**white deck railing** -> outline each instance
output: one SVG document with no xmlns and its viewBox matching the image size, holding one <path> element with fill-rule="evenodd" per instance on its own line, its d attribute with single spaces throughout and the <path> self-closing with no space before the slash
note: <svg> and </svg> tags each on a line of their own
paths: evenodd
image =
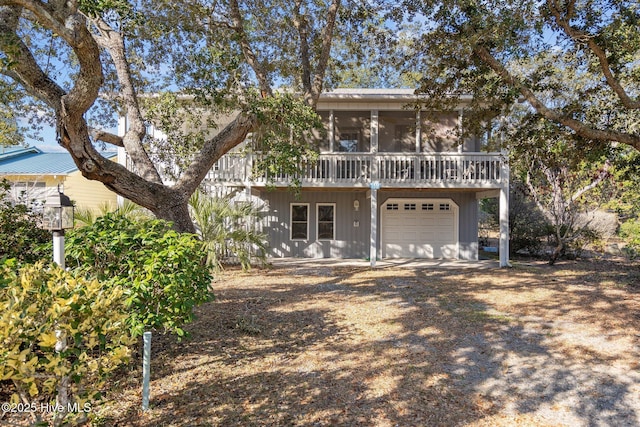
<svg viewBox="0 0 640 427">
<path fill-rule="evenodd" d="M 302 175 L 298 177 L 303 186 L 341 186 L 350 187 L 367 186 L 372 182 L 379 181 L 382 185 L 405 187 L 423 185 L 437 185 L 449 187 L 498 187 L 504 177 L 504 157 L 499 153 L 427 153 L 405 154 L 379 153 L 333 153 L 320 155 L 317 161 L 304 166 Z M 262 185 L 270 183 L 276 185 L 290 185 L 295 177 L 284 174 L 266 175 L 256 175 L 252 166 L 259 155 L 226 154 L 216 163 L 206 178 L 211 183 L 243 184 Z"/>
</svg>

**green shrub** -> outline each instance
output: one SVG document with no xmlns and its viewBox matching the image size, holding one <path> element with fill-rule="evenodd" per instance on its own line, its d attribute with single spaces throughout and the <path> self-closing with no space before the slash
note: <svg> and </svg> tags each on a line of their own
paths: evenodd
<svg viewBox="0 0 640 427">
<path fill-rule="evenodd" d="M 619 233 L 622 238 L 626 241 L 625 251 L 627 255 L 631 259 L 636 259 L 640 254 L 640 220 L 636 218 L 627 221 L 621 224 Z"/>
<path fill-rule="evenodd" d="M 53 425 L 58 425 L 75 417 L 84 415 L 99 398 L 109 374 L 127 361 L 132 340 L 125 323 L 127 316 L 123 288 L 114 285 L 107 290 L 96 280 L 89 280 L 66 271 L 53 264 L 47 267 L 40 263 L 17 268 L 15 259 L 0 264 L 0 380 L 12 381 L 17 391 L 11 402 L 31 405 L 35 416 L 43 412 L 38 409 L 45 405 L 62 409 L 53 416 Z"/>
<path fill-rule="evenodd" d="M 52 253 L 51 233 L 38 227 L 41 221 L 40 215 L 34 211 L 30 205 L 24 200 L 14 204 L 8 197 L 10 185 L 4 178 L 0 183 L 0 259 L 15 258 L 22 262 L 31 263 L 46 259 L 51 260 Z"/>
<path fill-rule="evenodd" d="M 195 235 L 178 233 L 171 228 L 171 224 L 160 220 L 133 220 L 117 213 L 109 213 L 95 220 L 92 225 L 73 230 L 67 234 L 67 266 L 74 266 L 110 286 L 121 286 L 125 291 L 127 303 L 130 309 L 129 325 L 133 334 L 137 336 L 150 329 L 169 331 L 181 336 L 185 333 L 181 327 L 193 319 L 193 307 L 209 300 L 214 296 L 208 291 L 212 278 L 208 267 L 205 262 L 206 254 L 202 243 Z"/>
</svg>

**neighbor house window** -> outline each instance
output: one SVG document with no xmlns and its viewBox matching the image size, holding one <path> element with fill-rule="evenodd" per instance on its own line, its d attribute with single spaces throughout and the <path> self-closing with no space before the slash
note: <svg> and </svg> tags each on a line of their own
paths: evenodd
<svg viewBox="0 0 640 427">
<path fill-rule="evenodd" d="M 317 204 L 317 232 L 318 240 L 333 240 L 335 237 L 335 204 Z"/>
<path fill-rule="evenodd" d="M 291 204 L 291 223 L 290 228 L 291 240 L 307 240 L 309 232 L 309 204 Z"/>
</svg>

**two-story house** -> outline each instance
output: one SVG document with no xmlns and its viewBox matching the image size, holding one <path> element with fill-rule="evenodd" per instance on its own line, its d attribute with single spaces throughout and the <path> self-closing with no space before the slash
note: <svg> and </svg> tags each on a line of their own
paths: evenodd
<svg viewBox="0 0 640 427">
<path fill-rule="evenodd" d="M 320 155 L 317 162 L 304 166 L 299 197 L 287 188 L 292 180 L 289 176 L 256 177 L 251 175 L 252 165 L 258 154 L 229 153 L 219 160 L 206 179 L 212 188 L 242 191 L 263 201 L 268 211 L 262 227 L 269 240 L 271 257 L 325 257 L 370 259 L 372 266 L 379 258 L 420 258 L 478 260 L 478 215 L 480 198 L 498 197 L 500 201 L 500 266 L 508 266 L 508 202 L 509 170 L 503 153 L 481 152 L 481 139 L 460 139 L 458 132 L 466 100 L 462 99 L 456 111 L 426 112 L 406 107 L 416 100 L 413 90 L 343 89 L 323 94 L 318 102 L 318 111 L 326 127 L 326 134 L 318 137 Z"/>
</svg>

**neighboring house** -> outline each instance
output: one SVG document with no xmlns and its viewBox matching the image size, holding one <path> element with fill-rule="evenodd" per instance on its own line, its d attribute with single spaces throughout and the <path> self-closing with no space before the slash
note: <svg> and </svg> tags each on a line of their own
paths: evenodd
<svg viewBox="0 0 640 427">
<path fill-rule="evenodd" d="M 7 178 L 12 184 L 12 196 L 16 199 L 23 193 L 28 199 L 43 202 L 50 193 L 57 191 L 59 187 L 78 207 L 98 211 L 102 205 L 109 204 L 115 207 L 117 198 L 116 194 L 107 189 L 102 183 L 84 178 L 68 152 L 45 152 L 35 147 L 9 146 L 11 147 L 0 147 L 0 178 Z M 105 157 L 115 160 L 117 156 L 117 152 L 106 152 Z"/>
<path fill-rule="evenodd" d="M 269 238 L 271 257 L 369 258 L 373 266 L 378 258 L 418 258 L 478 260 L 479 199 L 500 198 L 500 266 L 508 266 L 508 204 L 509 170 L 504 153 L 482 152 L 480 138 L 460 141 L 457 135 L 465 100 L 456 111 L 446 111 L 429 114 L 405 107 L 416 99 L 413 90 L 345 89 L 322 94 L 317 109 L 325 124 L 326 136 L 318 136 L 320 155 L 317 163 L 306 165 L 299 199 L 287 188 L 292 181 L 289 176 L 255 177 L 251 175 L 253 161 L 260 154 L 229 153 L 220 159 L 208 175 L 206 183 L 218 192 L 223 188 L 228 192 L 244 188 L 245 194 L 265 202 L 269 210 L 262 228 Z"/>
</svg>

